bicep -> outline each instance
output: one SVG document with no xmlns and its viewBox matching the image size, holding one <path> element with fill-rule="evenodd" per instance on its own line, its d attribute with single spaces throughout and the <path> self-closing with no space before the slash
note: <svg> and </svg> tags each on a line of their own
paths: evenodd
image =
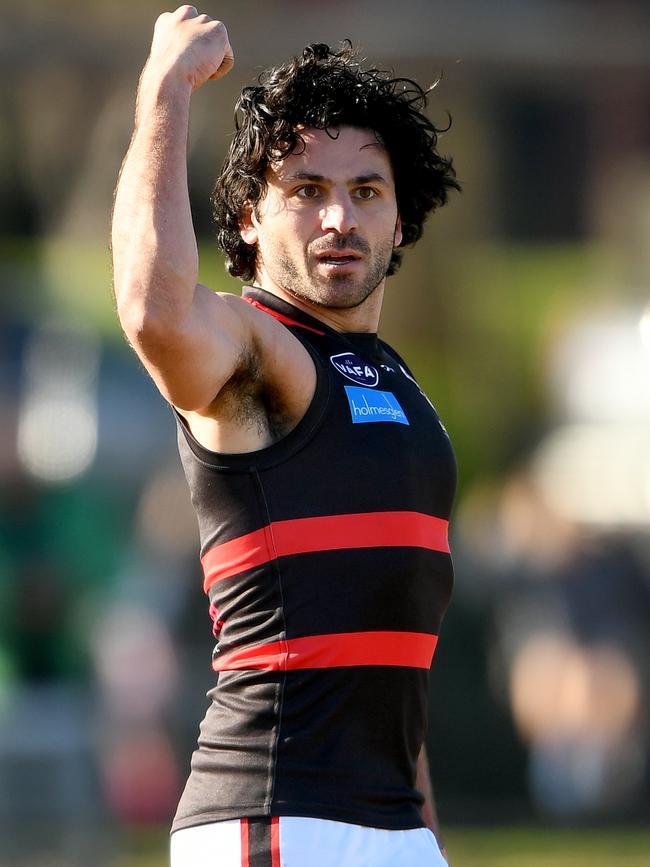
<svg viewBox="0 0 650 867">
<path fill-rule="evenodd" d="M 249 352 L 253 338 L 246 306 L 238 297 L 218 295 L 199 283 L 195 289 L 193 300 L 183 321 L 157 320 L 148 322 L 128 335 L 135 350 L 163 396 L 172 404 L 182 410 L 199 410 L 209 406 Z"/>
</svg>

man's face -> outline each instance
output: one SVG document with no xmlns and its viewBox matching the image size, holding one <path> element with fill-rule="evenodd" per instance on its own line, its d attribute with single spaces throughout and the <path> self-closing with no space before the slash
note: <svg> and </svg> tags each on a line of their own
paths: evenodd
<svg viewBox="0 0 650 867">
<path fill-rule="evenodd" d="M 371 130 L 342 126 L 334 139 L 323 130 L 307 129 L 302 132 L 305 148 L 270 166 L 267 175 L 268 191 L 255 210 L 242 221 L 241 233 L 245 242 L 257 245 L 257 278 L 262 287 L 273 291 L 274 286 L 308 303 L 330 308 L 354 308 L 361 304 L 384 280 L 394 247 L 400 244 L 401 236 L 392 171 L 387 152 Z"/>
</svg>

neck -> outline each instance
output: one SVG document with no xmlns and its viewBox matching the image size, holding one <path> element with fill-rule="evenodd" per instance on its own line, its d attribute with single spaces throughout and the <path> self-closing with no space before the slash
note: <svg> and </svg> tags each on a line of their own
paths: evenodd
<svg viewBox="0 0 650 867">
<path fill-rule="evenodd" d="M 385 278 L 361 304 L 352 308 L 336 308 L 314 303 L 294 295 L 289 291 L 279 286 L 275 282 L 257 278 L 255 284 L 266 291 L 287 302 L 339 332 L 374 333 L 378 332 L 385 285 Z"/>
</svg>

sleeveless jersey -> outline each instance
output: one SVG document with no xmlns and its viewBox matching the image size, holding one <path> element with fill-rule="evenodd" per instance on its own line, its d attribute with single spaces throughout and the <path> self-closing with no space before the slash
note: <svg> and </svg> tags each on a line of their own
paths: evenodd
<svg viewBox="0 0 650 867">
<path fill-rule="evenodd" d="M 311 354 L 317 370 L 317 388 L 305 416 L 288 435 L 257 453 L 221 454 L 203 448 L 178 418 L 180 453 L 200 527 L 202 565 L 217 644 L 212 659 L 218 677 L 191 762 L 191 772 L 171 830 L 218 820 L 272 815 L 325 818 L 388 829 L 420 828 L 422 796 L 414 787 L 416 762 L 425 735 L 428 674 L 452 583 L 452 565 L 446 536 L 456 482 L 455 462 L 449 439 L 433 407 L 400 357 L 374 334 L 340 333 L 257 287 L 243 292 L 246 300 L 280 320 Z"/>
</svg>

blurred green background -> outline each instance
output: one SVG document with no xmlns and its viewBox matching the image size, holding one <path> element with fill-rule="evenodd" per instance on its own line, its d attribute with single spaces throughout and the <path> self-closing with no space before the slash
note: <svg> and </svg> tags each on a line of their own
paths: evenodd
<svg viewBox="0 0 650 867">
<path fill-rule="evenodd" d="M 237 291 L 211 238 L 209 193 L 230 136 L 235 95 L 265 67 L 299 52 L 308 42 L 351 39 L 371 62 L 427 84 L 438 80 L 429 113 L 441 125 L 454 118 L 440 149 L 453 157 L 464 192 L 430 220 L 424 238 L 390 281 L 381 333 L 406 356 L 450 431 L 460 465 L 460 487 L 452 528 L 457 584 L 433 667 L 428 745 L 433 780 L 452 863 L 469 867 L 650 864 L 650 761 L 650 292 L 650 9 L 647 3 L 545 0 L 436 2 L 224 0 L 199 9 L 227 23 L 237 62 L 232 74 L 195 94 L 190 141 L 189 177 L 201 254 L 201 280 L 216 289 Z M 165 863 L 167 832 L 212 682 L 210 623 L 201 587 L 196 526 L 177 459 L 173 419 L 121 336 L 112 305 L 108 238 L 112 190 L 131 132 L 135 89 L 155 18 L 165 8 L 153 2 L 27 0 L 20 5 L 0 4 L 0 757 L 0 865 L 146 867 Z"/>
</svg>

